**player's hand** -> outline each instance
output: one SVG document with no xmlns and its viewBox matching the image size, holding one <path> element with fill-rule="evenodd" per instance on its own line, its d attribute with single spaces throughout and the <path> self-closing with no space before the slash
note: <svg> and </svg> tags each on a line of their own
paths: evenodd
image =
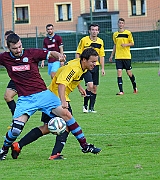
<svg viewBox="0 0 160 180">
<path fill-rule="evenodd" d="M 65 62 L 66 60 L 66 55 L 64 54 L 62 55 L 61 53 L 59 56 L 59 61 L 61 62 Z"/>
<path fill-rule="evenodd" d="M 87 94 L 86 93 L 85 89 L 79 89 L 79 91 L 82 97 L 86 97 Z"/>
<path fill-rule="evenodd" d="M 103 69 L 101 71 L 103 77 L 105 74 L 105 70 Z"/>
<path fill-rule="evenodd" d="M 60 66 L 64 66 L 64 62 L 60 62 Z"/>
<path fill-rule="evenodd" d="M 46 60 L 42 60 L 41 63 L 41 68 L 44 68 L 44 61 Z"/>
<path fill-rule="evenodd" d="M 62 108 L 64 109 L 68 109 L 68 102 L 64 101 L 63 103 L 62 101 Z"/>
<path fill-rule="evenodd" d="M 112 57 L 110 57 L 109 60 L 109 62 L 112 62 Z"/>
</svg>

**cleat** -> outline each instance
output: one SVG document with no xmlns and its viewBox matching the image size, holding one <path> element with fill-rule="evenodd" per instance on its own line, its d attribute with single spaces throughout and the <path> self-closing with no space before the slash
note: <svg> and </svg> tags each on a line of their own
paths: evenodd
<svg viewBox="0 0 160 180">
<path fill-rule="evenodd" d="M 6 150 L 0 149 L 0 160 L 5 160 L 8 152 L 8 150 Z"/>
<path fill-rule="evenodd" d="M 13 159 L 17 159 L 21 151 L 21 148 L 20 150 L 18 142 L 14 142 L 11 147 L 12 153 L 11 151 L 11 155 Z"/>
<path fill-rule="evenodd" d="M 96 148 L 93 144 L 87 144 L 85 148 L 82 149 L 82 152 L 85 153 L 89 153 L 89 152 L 94 154 L 98 154 L 101 150 L 100 148 Z"/>
<path fill-rule="evenodd" d="M 124 95 L 124 92 L 119 92 L 115 95 Z"/>
<path fill-rule="evenodd" d="M 84 105 L 83 107 L 83 113 L 88 113 L 88 111 L 86 107 Z"/>
<path fill-rule="evenodd" d="M 137 94 L 138 93 L 138 89 L 136 87 L 133 92 L 135 94 Z"/>
<path fill-rule="evenodd" d="M 61 156 L 60 153 L 55 154 L 57 155 L 53 155 L 48 158 L 50 160 L 64 160 L 65 159 L 62 154 Z"/>
<path fill-rule="evenodd" d="M 93 109 L 89 110 L 88 112 L 92 113 L 96 113 L 98 112 Z"/>
</svg>

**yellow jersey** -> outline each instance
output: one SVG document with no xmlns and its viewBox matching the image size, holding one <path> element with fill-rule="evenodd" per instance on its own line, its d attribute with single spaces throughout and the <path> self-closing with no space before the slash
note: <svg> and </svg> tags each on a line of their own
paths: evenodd
<svg viewBox="0 0 160 180">
<path fill-rule="evenodd" d="M 58 84 L 62 84 L 65 85 L 66 89 L 65 94 L 66 101 L 70 101 L 69 96 L 69 95 L 78 85 L 83 78 L 82 76 L 86 71 L 87 73 L 87 69 L 83 71 L 82 66 L 81 68 L 80 58 L 78 58 L 70 61 L 65 65 L 59 68 L 51 82 L 51 84 L 49 86 L 50 91 L 52 91 L 55 95 L 59 97 L 58 90 Z"/>
<path fill-rule="evenodd" d="M 83 50 L 87 48 L 92 47 L 96 50 L 99 56 L 100 57 L 104 57 L 105 55 L 104 48 L 104 44 L 103 40 L 98 37 L 97 36 L 97 40 L 95 41 L 91 40 L 89 36 L 86 36 L 82 38 L 79 43 L 77 48 L 76 53 L 81 54 L 82 54 Z M 96 64 L 97 65 L 101 64 L 97 61 Z"/>
<path fill-rule="evenodd" d="M 116 46 L 115 59 L 131 59 L 130 46 L 124 47 L 121 46 L 121 44 L 123 44 L 134 43 L 133 36 L 132 38 L 132 34 L 129 30 L 125 30 L 122 32 L 118 32 L 118 31 L 113 34 L 113 39 L 114 43 Z"/>
</svg>

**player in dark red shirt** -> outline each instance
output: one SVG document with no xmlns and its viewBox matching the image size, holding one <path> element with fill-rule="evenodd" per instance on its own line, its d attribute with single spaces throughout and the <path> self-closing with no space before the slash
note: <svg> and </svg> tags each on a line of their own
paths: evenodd
<svg viewBox="0 0 160 180">
<path fill-rule="evenodd" d="M 57 58 L 61 61 L 65 61 L 65 56 L 55 51 L 51 51 L 36 49 L 30 49 L 26 50 L 22 48 L 22 44 L 20 39 L 17 34 L 10 34 L 7 38 L 7 45 L 10 52 L 5 52 L 0 55 L 0 64 L 4 66 L 6 69 L 10 78 L 13 80 L 17 88 L 18 98 L 13 118 L 13 122 L 12 127 L 7 133 L 3 145 L 1 150 L 0 148 L 0 160 L 5 160 L 9 149 L 14 141 L 15 141 L 22 131 L 26 122 L 27 122 L 30 116 L 34 114 L 38 110 L 43 112 L 52 118 L 56 115 L 61 117 L 65 120 L 69 130 L 76 138 L 79 142 L 83 152 L 85 153 L 90 152 L 95 154 L 101 151 L 101 149 L 91 146 L 87 142 L 82 130 L 71 114 L 66 108 L 62 108 L 60 100 L 54 93 L 47 89 L 46 85 L 41 77 L 38 69 L 38 65 L 39 61 L 53 57 Z"/>
<path fill-rule="evenodd" d="M 56 51 L 62 54 L 63 54 L 63 45 L 62 38 L 58 35 L 54 33 L 54 28 L 52 24 L 47 24 L 46 26 L 47 36 L 48 37 L 44 38 L 43 45 L 43 49 L 46 50 L 52 51 Z M 51 77 L 52 79 L 60 66 L 64 65 L 64 62 L 59 62 L 59 60 L 55 58 L 49 58 L 48 61 L 48 73 Z M 44 61 L 42 61 L 41 66 L 42 67 L 44 67 Z"/>
</svg>

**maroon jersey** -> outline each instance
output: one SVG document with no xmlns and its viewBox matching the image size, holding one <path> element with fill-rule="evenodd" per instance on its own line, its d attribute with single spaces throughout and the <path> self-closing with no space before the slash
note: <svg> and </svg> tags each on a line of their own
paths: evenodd
<svg viewBox="0 0 160 180">
<path fill-rule="evenodd" d="M 59 35 L 56 34 L 52 37 L 47 36 L 44 40 L 43 43 L 43 48 L 44 50 L 55 51 L 60 52 L 59 46 L 63 46 L 62 39 Z M 54 58 L 49 58 L 48 61 L 48 63 L 51 63 L 57 61 L 59 60 Z"/>
<path fill-rule="evenodd" d="M 38 66 L 38 62 L 42 60 L 47 59 L 46 57 L 47 57 L 49 51 L 45 50 L 37 49 L 26 49 L 25 51 L 24 49 L 22 56 L 18 58 L 14 57 L 10 52 L 5 52 L 1 54 L 0 55 L 0 64 L 4 66 L 7 70 L 9 76 L 14 82 L 16 86 L 16 91 L 17 89 L 18 96 L 26 96 L 37 93 L 43 91 L 47 89 L 45 84 L 39 72 Z"/>
</svg>

